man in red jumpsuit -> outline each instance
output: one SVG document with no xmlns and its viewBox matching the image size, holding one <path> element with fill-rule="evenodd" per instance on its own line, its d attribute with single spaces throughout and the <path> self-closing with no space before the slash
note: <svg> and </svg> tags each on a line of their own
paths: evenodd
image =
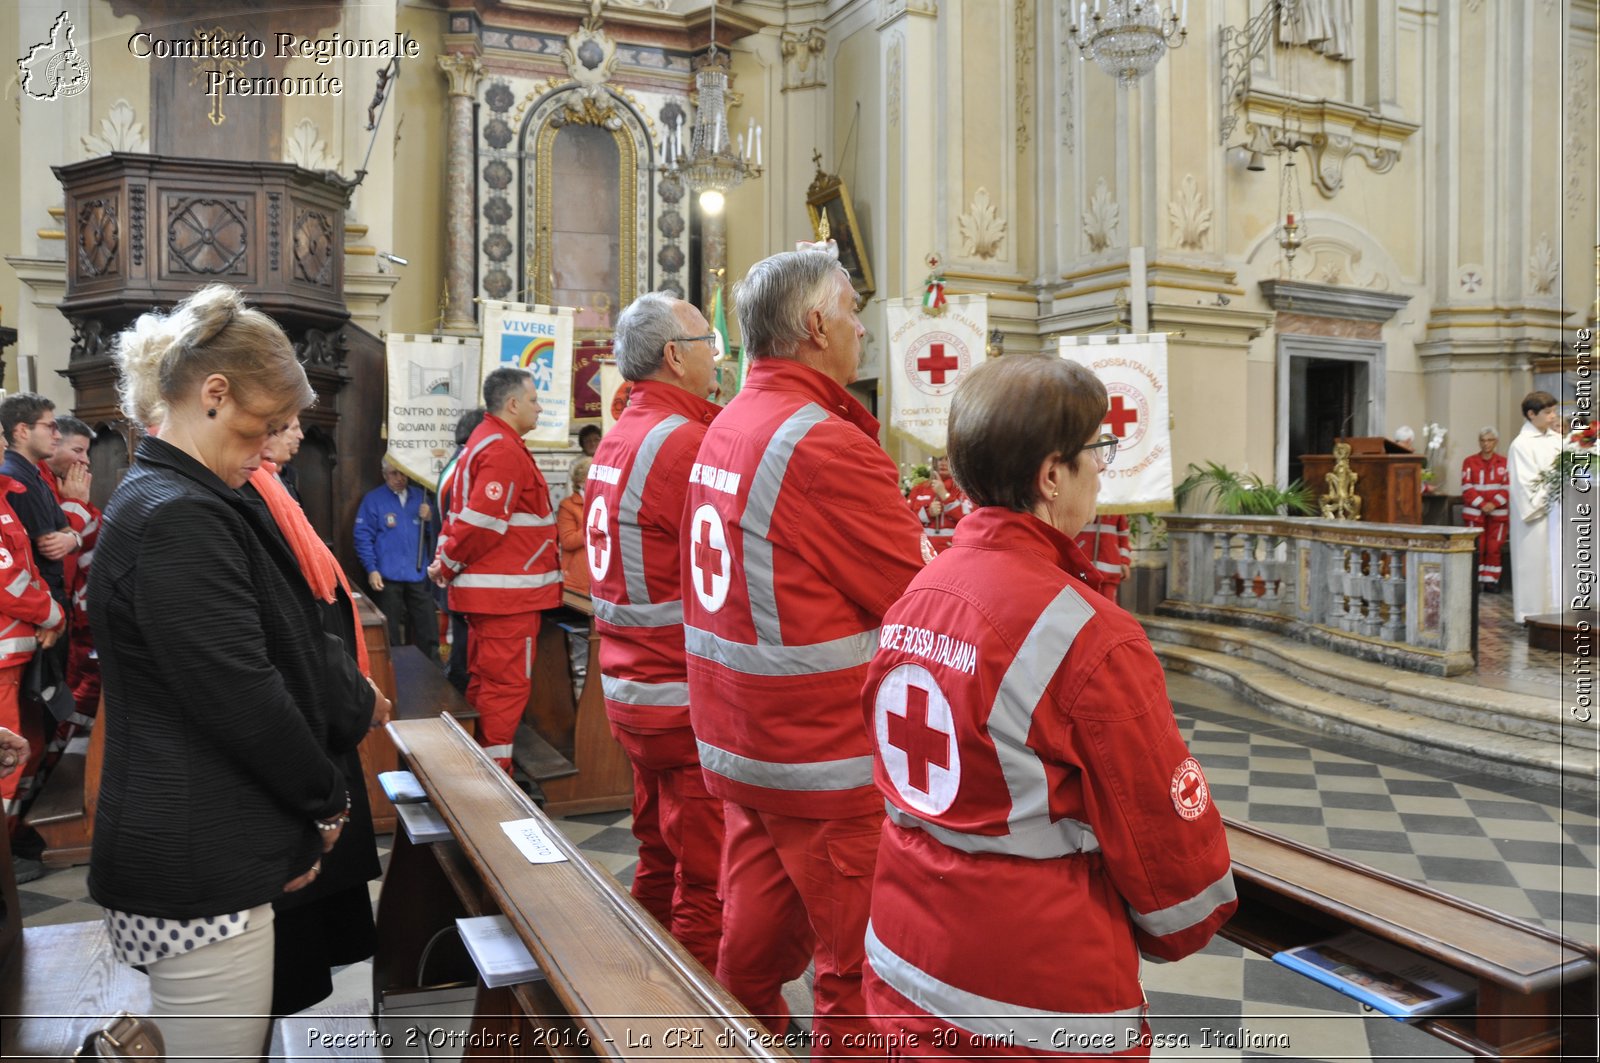
<svg viewBox="0 0 1600 1063">
<path fill-rule="evenodd" d="M 1092 562 L 1100 577 L 1099 592 L 1114 603 L 1117 599 L 1119 586 L 1130 570 L 1131 561 L 1128 519 L 1126 515 L 1097 513 L 1093 521 L 1087 524 L 1075 538 L 1076 544 Z"/>
<path fill-rule="evenodd" d="M 950 474 L 948 458 L 942 456 L 936 459 L 934 477 L 913 486 L 908 494 L 908 503 L 922 524 L 935 552 L 941 552 L 950 545 L 955 527 L 967 510 L 966 499 Z"/>
<path fill-rule="evenodd" d="M 450 512 L 428 574 L 438 585 L 450 587 L 449 608 L 467 615 L 470 632 L 467 699 L 480 713 L 476 737 L 487 753 L 509 772 L 514 738 L 528 699 L 541 612 L 560 603 L 561 585 L 554 522 L 547 484 L 521 437 L 536 426 L 540 408 L 532 375 L 522 368 L 503 367 L 490 373 L 482 387 L 487 415 L 469 439 L 456 471 Z"/>
<path fill-rule="evenodd" d="M 631 760 L 634 778 L 633 831 L 639 842 L 639 859 L 631 894 L 709 970 L 716 968 L 722 913 L 719 885 L 723 831 L 722 802 L 707 791 L 690 723 L 684 644 L 680 551 L 685 497 L 697 449 L 719 408 L 704 398 L 714 387 L 716 349 L 711 327 L 693 305 L 658 292 L 638 298 L 617 319 L 614 344 L 619 371 L 634 384 L 630 403 L 596 449 L 587 482 L 584 531 L 606 709 L 613 731 Z"/>
<path fill-rule="evenodd" d="M 86 753 L 86 739 L 80 739 L 93 725 L 101 689 L 100 669 L 87 616 L 86 595 L 89 570 L 100 524 L 100 511 L 89 500 L 92 478 L 89 472 L 89 449 L 93 440 L 93 431 L 83 420 L 58 414 L 59 440 L 53 456 L 38 464 L 42 478 L 55 495 L 68 521 L 69 530 L 81 540 L 81 548 L 63 558 L 64 578 L 71 608 L 66 678 L 75 702 L 75 714 L 60 724 L 51 747 Z M 81 750 L 68 745 L 77 737 L 85 745 Z"/>
<path fill-rule="evenodd" d="M 689 477 L 683 540 L 684 615 L 691 716 L 708 789 L 725 800 L 724 931 L 716 976 L 753 1012 L 782 1034 L 788 1013 L 779 990 L 815 960 L 814 1060 L 870 1052 L 864 1044 L 845 1045 L 845 1035 L 868 1032 L 861 992 L 865 923 L 884 806 L 872 787 L 871 746 L 857 702 L 881 617 L 924 563 L 924 537 L 898 489 L 897 469 L 878 443 L 879 424 L 844 386 L 856 378 L 863 332 L 847 273 L 824 251 L 779 253 L 754 265 L 735 291 L 738 318 L 752 362 L 744 387 L 708 429 Z"/>
<path fill-rule="evenodd" d="M 1508 531 L 1510 478 L 1507 458 L 1497 453 L 1498 436 L 1493 426 L 1480 430 L 1478 440 L 1481 451 L 1463 458 L 1461 473 L 1464 521 L 1467 526 L 1483 529 L 1478 541 L 1478 580 L 1483 591 L 1497 594 L 1500 584 L 1502 551 Z"/>
</svg>

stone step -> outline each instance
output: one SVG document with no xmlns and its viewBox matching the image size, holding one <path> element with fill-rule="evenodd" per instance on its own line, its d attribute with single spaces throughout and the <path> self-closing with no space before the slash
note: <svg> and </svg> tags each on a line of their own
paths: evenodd
<svg viewBox="0 0 1600 1063">
<path fill-rule="evenodd" d="M 1230 690 L 1273 715 L 1306 728 L 1410 756 L 1519 781 L 1592 794 L 1600 793 L 1600 777 L 1593 748 L 1586 753 L 1558 743 L 1492 731 L 1366 702 L 1305 684 L 1269 665 L 1243 657 L 1171 642 L 1157 641 L 1152 644 L 1167 670 L 1192 675 Z"/>
<path fill-rule="evenodd" d="M 1187 646 L 1249 660 L 1286 673 L 1299 681 L 1322 690 L 1405 713 L 1429 717 L 1485 731 L 1579 749 L 1594 749 L 1594 730 L 1571 718 L 1558 697 L 1513 693 L 1460 680 L 1426 676 L 1355 658 L 1266 632 L 1171 617 L 1140 616 L 1152 642 Z"/>
</svg>

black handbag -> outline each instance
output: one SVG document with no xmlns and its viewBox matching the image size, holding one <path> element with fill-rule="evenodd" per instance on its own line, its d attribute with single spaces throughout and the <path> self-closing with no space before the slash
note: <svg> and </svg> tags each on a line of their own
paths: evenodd
<svg viewBox="0 0 1600 1063">
<path fill-rule="evenodd" d="M 76 711 L 76 702 L 66 678 L 66 666 L 68 643 L 67 635 L 64 631 L 57 642 L 49 648 L 36 650 L 26 665 L 21 682 L 21 694 L 24 699 L 44 706 L 56 722 L 64 722 Z"/>
<path fill-rule="evenodd" d="M 151 1020 L 122 1012 L 113 1018 L 103 1027 L 90 1033 L 73 1057 L 78 1060 L 92 1060 L 96 1059 L 152 1061 L 163 1063 L 166 1057 L 164 1040 L 159 1030 Z"/>
</svg>

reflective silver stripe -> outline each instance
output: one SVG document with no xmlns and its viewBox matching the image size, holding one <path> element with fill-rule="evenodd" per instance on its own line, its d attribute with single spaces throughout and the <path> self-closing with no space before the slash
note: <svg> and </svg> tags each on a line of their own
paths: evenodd
<svg viewBox="0 0 1600 1063">
<path fill-rule="evenodd" d="M 1129 907 L 1129 913 L 1134 923 L 1145 932 L 1159 937 L 1178 933 L 1204 921 L 1218 907 L 1234 900 L 1236 895 L 1232 869 L 1225 869 L 1221 877 L 1190 898 L 1177 904 L 1148 913 L 1142 914 Z"/>
<path fill-rule="evenodd" d="M 651 602 L 646 576 L 642 532 L 639 523 L 643 492 L 659 451 L 673 431 L 688 421 L 683 415 L 672 415 L 665 418 L 647 433 L 636 454 L 625 486 L 618 503 L 616 512 L 618 544 L 626 593 L 631 603 L 646 604 Z"/>
<path fill-rule="evenodd" d="M 1120 573 L 1120 565 L 1116 563 L 1097 561 L 1094 566 L 1101 571 L 1111 573 Z"/>
<path fill-rule="evenodd" d="M 782 763 L 753 760 L 697 740 L 700 762 L 703 768 L 734 781 L 770 789 L 792 791 L 841 791 L 871 785 L 873 780 L 873 759 L 869 756 L 830 761 L 799 763 Z"/>
<path fill-rule="evenodd" d="M 685 625 L 685 648 L 688 653 L 717 663 L 733 671 L 749 675 L 780 676 L 818 674 L 842 670 L 866 664 L 873 656 L 878 638 L 877 629 L 823 643 L 796 646 L 748 644 L 729 641 L 709 631 Z"/>
<path fill-rule="evenodd" d="M 513 513 L 509 518 L 509 524 L 514 527 L 535 526 L 553 526 L 555 522 L 554 515 L 538 515 L 527 513 Z"/>
<path fill-rule="evenodd" d="M 460 490 L 454 493 L 454 500 L 458 502 L 461 508 L 465 508 L 470 497 L 470 461 L 488 445 L 502 438 L 503 434 L 498 432 L 481 440 L 472 450 L 461 457 L 456 466 L 461 482 Z"/>
<path fill-rule="evenodd" d="M 776 594 L 771 541 L 768 537 L 773 515 L 790 461 L 798 444 L 814 426 L 826 420 L 828 414 L 817 404 L 809 403 L 792 414 L 775 431 L 758 463 L 739 523 L 742 534 L 745 581 L 757 642 L 780 645 L 782 641 Z"/>
<path fill-rule="evenodd" d="M 24 652 L 33 652 L 37 647 L 37 639 L 31 636 L 18 638 L 0 639 L 0 655 Z"/>
<path fill-rule="evenodd" d="M 866 932 L 866 956 L 878 976 L 918 1008 L 971 1033 L 997 1037 L 1001 1043 L 1022 1043 L 1074 1054 L 1111 1054 L 1134 1047 L 1145 1015 L 1145 1006 L 1103 1013 L 1070 1013 L 1050 1012 L 990 998 L 950 985 L 910 963 L 884 945 L 869 922 Z"/>
<path fill-rule="evenodd" d="M 65 754 L 78 754 L 82 755 L 87 754 L 90 743 L 90 738 L 87 734 L 76 736 L 69 740 L 64 750 Z"/>
<path fill-rule="evenodd" d="M 683 623 L 683 602 L 679 600 L 660 603 L 638 604 L 619 604 L 593 596 L 591 600 L 596 619 L 621 627 L 657 628 L 679 625 Z"/>
<path fill-rule="evenodd" d="M 6 592 L 15 597 L 19 597 L 30 587 L 32 580 L 31 573 L 21 570 L 6 587 Z"/>
<path fill-rule="evenodd" d="M 922 830 L 947 847 L 969 853 L 996 853 L 1031 859 L 1050 859 L 1099 851 L 1099 843 L 1090 826 L 1077 820 L 1064 819 L 1030 829 L 1001 836 L 981 835 L 958 832 L 926 821 L 886 800 L 885 804 L 888 818 L 900 827 Z"/>
<path fill-rule="evenodd" d="M 1002 678 L 986 723 L 986 731 L 995 749 L 1012 803 L 1007 822 L 1011 833 L 1020 834 L 1039 829 L 1049 822 L 1048 796 L 1050 789 L 1043 762 L 1027 744 L 1035 712 L 1047 687 L 1070 650 L 1080 629 L 1094 616 L 1093 610 L 1071 586 L 1065 586 L 1040 614 Z"/>
<path fill-rule="evenodd" d="M 503 534 L 508 530 L 508 522 L 502 519 L 483 514 L 469 508 L 464 508 L 456 514 L 458 520 L 470 525 Z"/>
<path fill-rule="evenodd" d="M 449 556 L 441 544 L 438 554 L 439 561 L 445 566 L 456 572 L 460 572 L 464 566 L 461 562 L 457 562 Z"/>
<path fill-rule="evenodd" d="M 559 570 L 544 573 L 527 575 L 467 574 L 455 578 L 452 585 L 458 588 L 480 588 L 513 589 L 541 587 L 560 582 L 561 576 Z"/>
<path fill-rule="evenodd" d="M 624 704 L 650 706 L 673 707 L 689 705 L 689 690 L 687 682 L 648 683 L 602 675 L 602 688 L 605 699 Z"/>
<path fill-rule="evenodd" d="M 64 614 L 58 602 L 54 598 L 50 598 L 50 611 L 47 620 L 41 626 L 47 630 L 52 629 L 61 623 L 64 618 Z"/>
<path fill-rule="evenodd" d="M 512 744 L 499 745 L 482 747 L 485 754 L 491 758 L 502 759 L 507 759 L 511 758 L 514 748 Z"/>
<path fill-rule="evenodd" d="M 1462 511 L 1464 515 L 1480 515 L 1481 512 L 1479 508 L 1471 506 L 1464 506 Z"/>
</svg>

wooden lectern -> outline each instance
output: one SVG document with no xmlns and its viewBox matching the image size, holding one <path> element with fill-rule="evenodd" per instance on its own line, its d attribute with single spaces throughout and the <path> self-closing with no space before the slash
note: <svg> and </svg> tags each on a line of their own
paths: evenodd
<svg viewBox="0 0 1600 1063">
<path fill-rule="evenodd" d="M 1351 446 L 1350 468 L 1358 475 L 1356 491 L 1361 497 L 1361 521 L 1372 523 L 1422 524 L 1422 474 L 1425 458 L 1383 437 L 1351 437 L 1334 440 Z M 1328 491 L 1326 476 L 1335 466 L 1332 454 L 1301 455 L 1305 481 L 1318 499 Z"/>
</svg>

